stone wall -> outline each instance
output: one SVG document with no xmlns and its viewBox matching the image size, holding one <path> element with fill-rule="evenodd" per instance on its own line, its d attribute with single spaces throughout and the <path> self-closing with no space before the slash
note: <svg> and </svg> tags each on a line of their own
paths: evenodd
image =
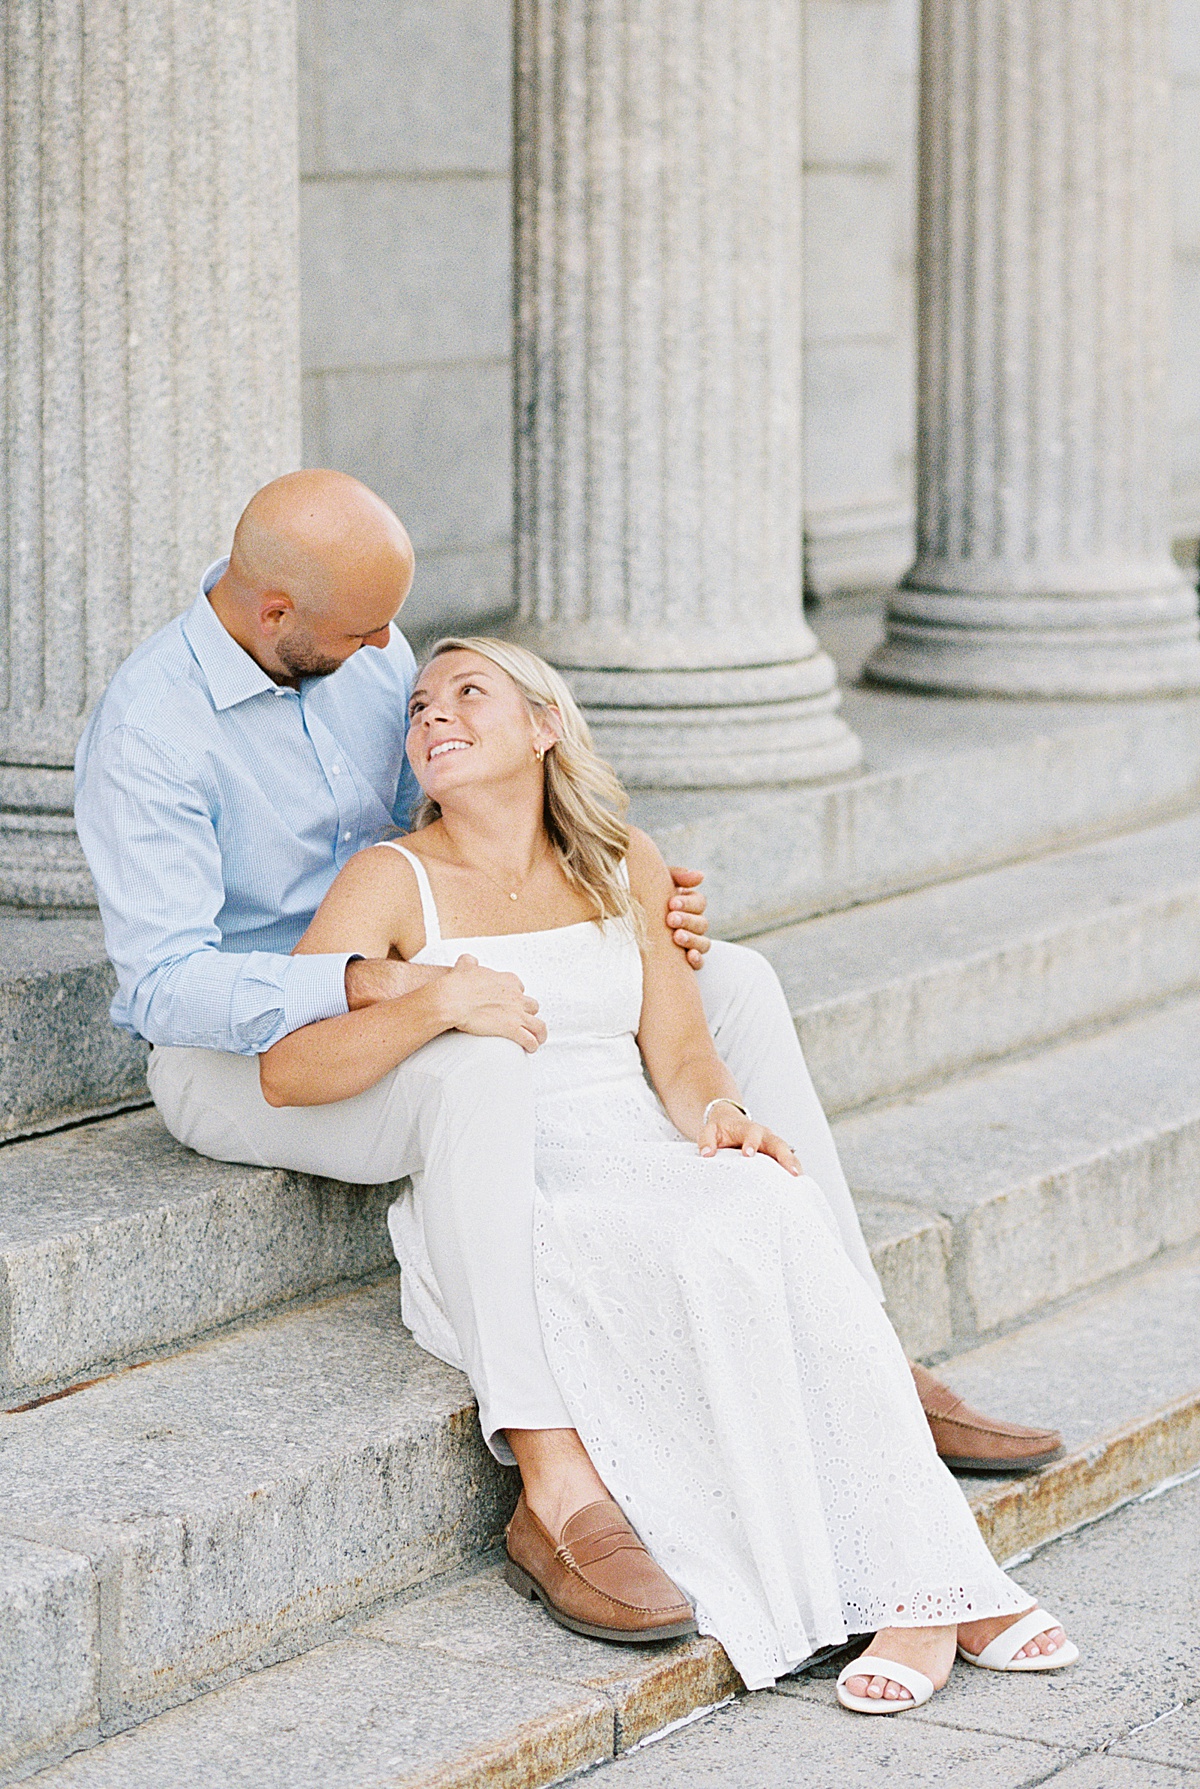
<svg viewBox="0 0 1200 1789">
<path fill-rule="evenodd" d="M 1174 434 L 1174 522 L 1178 536 L 1194 545 L 1189 559 L 1195 564 L 1194 542 L 1200 534 L 1200 0 L 1172 0 L 1172 41 L 1175 175 L 1174 185 L 1175 323 L 1170 384 Z"/>
<path fill-rule="evenodd" d="M 511 335 L 511 6 L 508 0 L 301 0 L 302 294 L 306 464 L 335 464 L 358 474 L 393 502 L 411 526 L 420 556 L 408 625 L 417 632 L 483 619 L 508 607 L 512 590 Z M 914 184 L 918 0 L 805 0 L 805 507 L 807 576 L 817 593 L 885 583 L 906 568 L 912 549 L 914 410 Z M 1171 385 L 1174 420 L 1175 527 L 1184 538 L 1200 535 L 1200 0 L 1173 0 L 1176 182 L 1176 326 Z"/>
<path fill-rule="evenodd" d="M 913 561 L 913 466 L 915 426 L 914 222 L 918 0 L 806 0 L 805 165 L 805 518 L 807 587 L 815 594 L 892 584 Z"/>
<path fill-rule="evenodd" d="M 511 599 L 511 12 L 506 0 L 303 0 L 300 9 L 302 335 L 305 463 L 337 466 L 361 477 L 394 505 L 410 527 L 418 549 L 418 576 L 406 618 L 416 632 L 447 618 L 461 624 L 507 606 Z"/>
</svg>

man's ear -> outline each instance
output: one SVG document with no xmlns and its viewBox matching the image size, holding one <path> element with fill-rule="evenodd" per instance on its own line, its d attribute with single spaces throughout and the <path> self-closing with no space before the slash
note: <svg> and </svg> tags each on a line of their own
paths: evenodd
<svg viewBox="0 0 1200 1789">
<path fill-rule="evenodd" d="M 270 591 L 261 598 L 259 609 L 259 622 L 264 632 L 273 633 L 278 631 L 281 623 L 294 612 L 293 600 L 283 591 Z"/>
</svg>

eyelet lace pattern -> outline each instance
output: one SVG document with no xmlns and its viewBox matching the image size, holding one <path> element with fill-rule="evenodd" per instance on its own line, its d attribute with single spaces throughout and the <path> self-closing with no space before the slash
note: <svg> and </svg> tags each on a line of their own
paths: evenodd
<svg viewBox="0 0 1200 1789">
<path fill-rule="evenodd" d="M 451 962 L 466 948 L 492 967 L 516 972 L 539 1002 L 550 1040 L 533 1058 L 537 1111 L 535 1270 L 539 1311 L 550 1365 L 597 1469 L 657 1561 L 695 1603 L 701 1631 L 718 1637 L 749 1688 L 767 1686 L 822 1646 L 883 1627 L 943 1624 L 1029 1609 L 1033 1600 L 993 1562 L 958 1486 L 939 1461 L 897 1336 L 843 1249 L 819 1188 L 811 1178 L 791 1179 L 775 1162 L 725 1151 L 707 1160 L 675 1130 L 643 1076 L 635 1038 L 641 1006 L 641 960 L 628 929 L 614 923 L 497 938 L 438 941 L 420 959 Z"/>
</svg>

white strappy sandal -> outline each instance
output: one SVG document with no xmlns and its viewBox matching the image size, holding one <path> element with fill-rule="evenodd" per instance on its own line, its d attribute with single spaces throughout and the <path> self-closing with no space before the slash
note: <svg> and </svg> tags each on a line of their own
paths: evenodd
<svg viewBox="0 0 1200 1789">
<path fill-rule="evenodd" d="M 1015 1656 L 1028 1642 L 1041 1634 L 1064 1625 L 1056 1618 L 1039 1608 L 1030 1612 L 1001 1633 L 977 1655 L 971 1653 L 959 1643 L 957 1650 L 959 1656 L 970 1665 L 993 1671 L 1042 1672 L 1060 1669 L 1075 1663 L 1080 1656 L 1078 1648 L 1069 1638 L 1050 1654 L 1040 1653 L 1023 1659 Z"/>
<path fill-rule="evenodd" d="M 934 1693 L 934 1684 L 928 1677 L 913 1668 L 867 1653 L 844 1667 L 837 1680 L 836 1693 L 840 1704 L 851 1711 L 867 1714 L 892 1714 L 913 1709 L 929 1701 Z M 846 1681 L 853 1676 L 882 1676 L 900 1684 L 909 1691 L 912 1701 L 854 1696 L 844 1688 Z"/>
</svg>

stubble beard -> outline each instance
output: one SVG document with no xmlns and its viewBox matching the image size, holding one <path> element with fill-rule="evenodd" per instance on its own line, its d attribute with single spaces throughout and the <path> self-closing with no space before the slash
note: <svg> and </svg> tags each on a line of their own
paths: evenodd
<svg viewBox="0 0 1200 1789">
<path fill-rule="evenodd" d="M 303 637 L 282 640 L 277 646 L 276 655 L 289 676 L 297 680 L 330 676 L 339 669 L 344 661 L 323 656 L 309 639 Z"/>
</svg>

